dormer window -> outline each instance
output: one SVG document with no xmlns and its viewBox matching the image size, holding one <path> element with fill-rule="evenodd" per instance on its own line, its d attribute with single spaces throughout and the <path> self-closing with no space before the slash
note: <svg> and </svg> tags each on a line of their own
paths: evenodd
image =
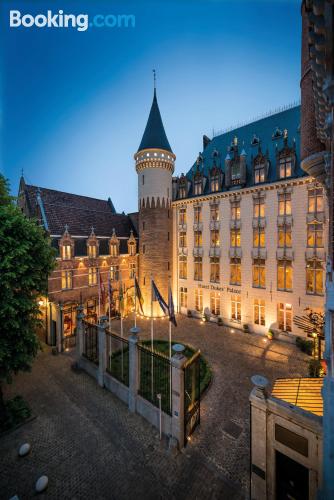
<svg viewBox="0 0 334 500">
<path fill-rule="evenodd" d="M 129 242 L 128 246 L 129 254 L 130 256 L 134 256 L 136 253 L 136 243 L 134 241 L 130 241 L 132 242 Z"/>
<path fill-rule="evenodd" d="M 67 243 L 64 243 L 62 247 L 62 258 L 63 260 L 67 260 L 71 259 L 71 245 Z"/>
<path fill-rule="evenodd" d="M 210 185 L 211 189 L 211 192 L 215 192 L 219 191 L 219 174 L 216 174 L 211 177 Z"/>
<path fill-rule="evenodd" d="M 118 255 L 118 244 L 116 243 L 111 243 L 110 246 L 110 255 L 113 257 L 117 257 Z"/>
<path fill-rule="evenodd" d="M 266 164 L 262 163 L 254 166 L 254 183 L 257 184 L 265 182 L 265 165 Z"/>
<path fill-rule="evenodd" d="M 88 247 L 88 257 L 91 258 L 96 258 L 97 256 L 97 248 L 95 244 L 89 244 Z"/>
<path fill-rule="evenodd" d="M 279 175 L 280 179 L 291 177 L 292 173 L 292 160 L 291 156 L 284 156 L 279 159 Z"/>
<path fill-rule="evenodd" d="M 202 179 L 203 178 L 199 177 L 195 179 L 194 184 L 194 194 L 197 195 L 201 195 L 202 193 Z"/>
<path fill-rule="evenodd" d="M 239 182 L 241 178 L 241 174 L 240 163 L 238 162 L 233 162 L 232 166 L 231 167 L 231 176 L 232 184 L 235 183 L 235 184 L 239 183 Z"/>
<path fill-rule="evenodd" d="M 186 196 L 186 189 L 185 185 L 181 185 L 179 189 L 179 198 L 185 198 Z"/>
</svg>

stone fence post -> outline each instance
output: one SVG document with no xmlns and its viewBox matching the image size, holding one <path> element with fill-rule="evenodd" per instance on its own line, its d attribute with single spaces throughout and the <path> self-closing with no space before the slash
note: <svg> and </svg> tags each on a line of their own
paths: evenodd
<svg viewBox="0 0 334 500">
<path fill-rule="evenodd" d="M 106 335 L 105 331 L 107 327 L 107 317 L 102 316 L 98 325 L 98 346 L 99 360 L 98 379 L 98 383 L 100 387 L 104 387 L 104 376 L 106 369 Z"/>
<path fill-rule="evenodd" d="M 83 352 L 84 332 L 84 328 L 83 321 L 85 317 L 85 315 L 83 312 L 84 308 L 81 305 L 77 307 L 77 316 L 76 337 L 76 354 L 77 362 L 79 363 Z"/>
<path fill-rule="evenodd" d="M 139 382 L 139 370 L 138 343 L 140 330 L 137 326 L 130 329 L 129 341 L 129 394 L 128 407 L 131 412 L 136 412 L 136 405 L 137 397 Z"/>
<path fill-rule="evenodd" d="M 183 369 L 187 359 L 182 353 L 175 353 L 172 357 L 171 361 L 172 369 L 172 412 L 171 437 L 170 448 L 176 449 L 180 449 L 184 447 L 184 375 L 184 371 Z"/>
</svg>

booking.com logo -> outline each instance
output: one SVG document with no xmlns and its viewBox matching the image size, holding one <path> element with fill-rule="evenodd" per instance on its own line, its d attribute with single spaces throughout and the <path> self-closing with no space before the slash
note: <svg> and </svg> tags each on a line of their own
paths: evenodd
<svg viewBox="0 0 334 500">
<path fill-rule="evenodd" d="M 23 14 L 18 10 L 10 10 L 10 14 L 9 19 L 11 28 L 16 28 L 20 27 L 29 28 L 34 26 L 38 28 L 75 28 L 79 31 L 87 31 L 88 27 L 105 28 L 122 28 L 135 27 L 135 15 L 119 14 L 109 14 L 105 15 L 101 14 L 97 14 L 90 20 L 88 14 L 80 14 L 76 15 L 72 14 L 64 14 L 63 9 L 54 14 L 50 9 L 44 14 L 30 15 L 32 14 Z"/>
</svg>

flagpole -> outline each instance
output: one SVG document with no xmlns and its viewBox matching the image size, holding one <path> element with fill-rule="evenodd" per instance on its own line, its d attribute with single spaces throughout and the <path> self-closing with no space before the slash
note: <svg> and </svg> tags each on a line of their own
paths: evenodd
<svg viewBox="0 0 334 500">
<path fill-rule="evenodd" d="M 101 312 L 101 292 L 100 288 L 101 284 L 100 272 L 100 268 L 98 268 L 98 310 L 99 312 L 98 323 L 100 322 Z"/>
<path fill-rule="evenodd" d="M 152 353 L 151 358 L 151 395 L 152 401 L 153 403 L 154 383 L 154 374 L 153 353 L 153 347 L 154 329 L 153 308 L 153 277 L 151 273 L 151 349 Z"/>
<path fill-rule="evenodd" d="M 170 368 L 170 384 L 169 390 L 170 388 L 170 395 L 169 393 L 170 399 L 170 411 L 172 415 L 172 366 L 171 362 L 172 354 L 172 334 L 171 313 L 171 305 L 172 301 L 171 294 L 170 282 L 170 278 L 169 276 L 168 283 L 168 297 L 169 319 L 168 324 L 169 322 L 169 348 Z"/>
<path fill-rule="evenodd" d="M 119 296 L 120 317 L 121 337 L 123 339 L 123 319 L 122 308 L 124 304 L 124 296 L 123 291 L 122 276 L 120 271 L 120 291 L 122 295 L 122 302 L 121 300 L 121 296 Z M 122 348 L 121 363 L 121 368 L 122 380 L 124 380 L 124 370 L 123 351 L 123 341 L 121 343 Z"/>
<path fill-rule="evenodd" d="M 134 272 L 134 285 L 135 301 L 135 305 L 134 320 L 134 324 L 135 328 L 137 326 L 136 323 L 136 314 L 137 298 L 136 281 L 136 275 Z"/>
<path fill-rule="evenodd" d="M 111 330 L 111 295 L 111 287 L 110 278 L 110 274 L 108 274 L 108 289 L 109 305 L 109 330 Z"/>
</svg>

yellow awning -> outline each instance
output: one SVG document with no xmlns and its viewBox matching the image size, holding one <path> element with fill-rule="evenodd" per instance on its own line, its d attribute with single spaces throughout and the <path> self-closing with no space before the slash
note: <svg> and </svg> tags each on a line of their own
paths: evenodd
<svg viewBox="0 0 334 500">
<path fill-rule="evenodd" d="M 277 379 L 274 384 L 272 392 L 272 396 L 294 405 L 319 416 L 323 416 L 323 402 L 321 393 L 323 382 L 323 378 L 296 378 L 292 379 Z"/>
</svg>

